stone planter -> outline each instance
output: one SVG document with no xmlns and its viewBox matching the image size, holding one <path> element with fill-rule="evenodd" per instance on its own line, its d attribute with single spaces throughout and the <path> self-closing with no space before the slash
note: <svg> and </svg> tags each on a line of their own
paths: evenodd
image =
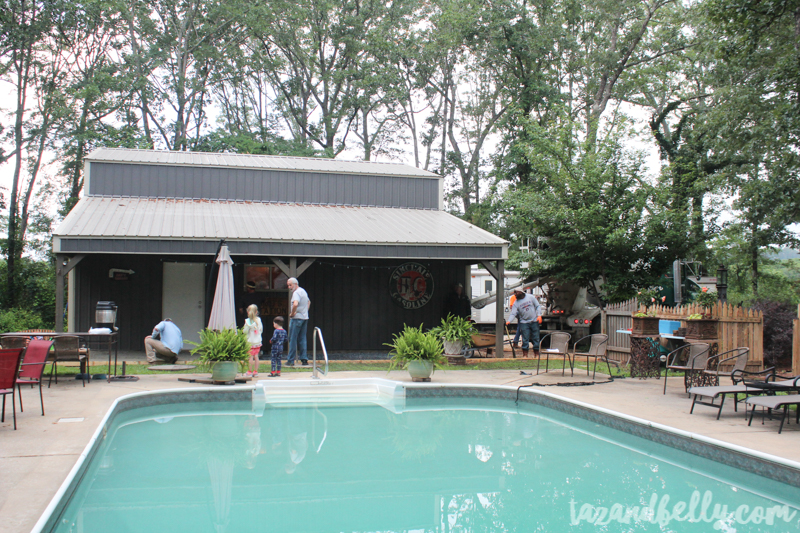
<svg viewBox="0 0 800 533">
<path fill-rule="evenodd" d="M 460 356 L 464 345 L 463 341 L 453 341 L 443 340 L 444 354 L 448 356 Z"/>
<path fill-rule="evenodd" d="M 464 345 L 463 341 L 450 341 L 442 339 L 444 349 L 444 353 L 450 365 L 466 365 L 466 357 L 462 355 L 462 350 Z"/>
<path fill-rule="evenodd" d="M 700 340 L 717 339 L 718 331 L 718 319 L 701 319 L 697 320 L 685 320 L 686 328 L 685 337 Z"/>
<path fill-rule="evenodd" d="M 213 363 L 212 370 L 212 380 L 226 382 L 233 381 L 235 378 L 239 367 L 239 363 L 235 361 L 218 361 Z"/>
<path fill-rule="evenodd" d="M 434 369 L 433 362 L 422 360 L 412 360 L 414 361 L 409 361 L 407 369 L 413 381 L 422 381 L 427 380 L 429 381 Z"/>
<path fill-rule="evenodd" d="M 632 317 L 632 325 L 631 334 L 636 335 L 659 335 L 659 317 Z"/>
</svg>

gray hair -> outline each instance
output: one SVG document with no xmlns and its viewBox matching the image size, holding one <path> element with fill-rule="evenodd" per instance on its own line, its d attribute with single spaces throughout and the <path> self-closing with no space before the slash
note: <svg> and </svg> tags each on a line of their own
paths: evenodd
<svg viewBox="0 0 800 533">
<path fill-rule="evenodd" d="M 293 278 L 289 278 L 287 281 L 290 283 L 299 285 L 298 280 L 296 278 L 292 277 Z"/>
</svg>

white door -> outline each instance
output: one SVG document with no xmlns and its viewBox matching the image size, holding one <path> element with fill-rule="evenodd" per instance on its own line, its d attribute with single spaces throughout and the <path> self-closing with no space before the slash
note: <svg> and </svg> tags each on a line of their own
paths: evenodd
<svg viewBox="0 0 800 533">
<path fill-rule="evenodd" d="M 190 349 L 194 348 L 185 341 L 199 342 L 199 332 L 204 328 L 205 294 L 205 265 L 201 263 L 174 263 L 164 262 L 163 267 L 162 318 L 170 318 L 180 328 L 184 344 L 184 349 Z"/>
</svg>

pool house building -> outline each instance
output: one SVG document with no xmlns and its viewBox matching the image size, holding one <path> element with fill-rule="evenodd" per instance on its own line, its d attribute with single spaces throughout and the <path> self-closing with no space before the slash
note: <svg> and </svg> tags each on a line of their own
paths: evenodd
<svg viewBox="0 0 800 533">
<path fill-rule="evenodd" d="M 57 259 L 56 330 L 85 331 L 94 326 L 95 307 L 99 301 L 113 301 L 118 305 L 119 349 L 142 352 L 144 338 L 161 319 L 171 317 L 183 332 L 184 340 L 196 341 L 210 314 L 216 273 L 214 260 L 223 239 L 233 259 L 237 311 L 254 302 L 259 307 L 269 339 L 272 317 L 288 315 L 287 277 L 296 277 L 311 299 L 309 329 L 320 327 L 329 351 L 386 351 L 384 344 L 406 324 L 433 327 L 442 317 L 445 299 L 455 282 L 470 287 L 470 266 L 477 263 L 502 280 L 508 242 L 444 211 L 442 178 L 436 174 L 401 164 L 271 156 L 176 152 L 103 148 L 93 151 L 86 160 L 84 194 L 53 235 L 53 247 Z M 502 340 L 502 309 L 499 305 L 498 336 Z"/>
</svg>

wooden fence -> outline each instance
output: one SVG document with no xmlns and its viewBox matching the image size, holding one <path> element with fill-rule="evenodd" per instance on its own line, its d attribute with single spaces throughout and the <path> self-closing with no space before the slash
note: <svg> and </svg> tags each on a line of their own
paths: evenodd
<svg viewBox="0 0 800 533">
<path fill-rule="evenodd" d="M 720 353 L 738 347 L 750 347 L 748 369 L 759 370 L 763 368 L 763 314 L 759 311 L 719 302 L 712 309 L 713 316 L 719 318 L 718 335 Z M 637 300 L 633 299 L 628 301 L 607 306 L 603 311 L 602 320 L 603 333 L 609 334 L 608 351 L 610 359 L 627 363 L 630 352 L 630 335 L 616 332 L 619 330 L 629 330 L 632 325 L 632 313 L 638 310 Z M 682 327 L 685 327 L 685 317 L 692 314 L 700 313 L 702 309 L 696 303 L 672 307 L 655 305 L 650 308 L 662 320 L 682 320 Z M 794 360 L 800 359 L 800 344 L 797 333 L 794 340 L 797 347 Z M 800 325 L 796 320 L 795 327 L 796 332 L 800 329 Z"/>
</svg>

